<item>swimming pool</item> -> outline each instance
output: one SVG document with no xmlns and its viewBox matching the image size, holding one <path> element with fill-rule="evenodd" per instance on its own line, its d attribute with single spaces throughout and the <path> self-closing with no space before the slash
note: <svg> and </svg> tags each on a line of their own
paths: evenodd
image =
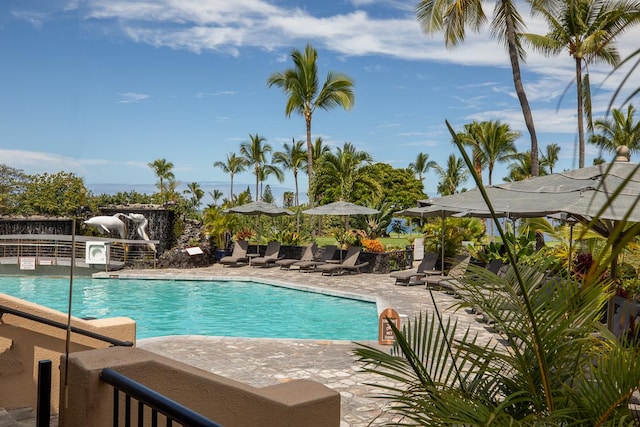
<svg viewBox="0 0 640 427">
<path fill-rule="evenodd" d="M 101 318 L 125 316 L 137 321 L 137 339 L 171 335 L 191 335 L 346 340 L 377 340 L 377 311 L 375 303 L 286 288 L 250 281 L 148 280 L 74 278 L 73 316 Z M 64 312 L 67 308 L 69 278 L 0 276 L 0 292 Z"/>
</svg>

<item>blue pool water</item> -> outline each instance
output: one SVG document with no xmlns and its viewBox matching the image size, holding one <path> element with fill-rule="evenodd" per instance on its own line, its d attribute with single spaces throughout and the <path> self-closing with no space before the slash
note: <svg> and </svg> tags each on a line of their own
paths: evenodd
<svg viewBox="0 0 640 427">
<path fill-rule="evenodd" d="M 374 303 L 330 296 L 252 282 L 234 281 L 185 281 L 73 278 L 73 316 L 103 318 L 123 316 L 137 321 L 137 339 L 171 335 L 195 335 L 284 338 L 350 340 L 377 340 L 377 311 Z M 69 278 L 33 277 L 7 277 L 0 277 L 0 292 L 67 313 Z"/>
</svg>

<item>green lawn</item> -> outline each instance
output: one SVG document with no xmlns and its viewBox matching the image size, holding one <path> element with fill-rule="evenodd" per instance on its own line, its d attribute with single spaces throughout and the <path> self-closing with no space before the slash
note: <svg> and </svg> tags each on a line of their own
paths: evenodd
<svg viewBox="0 0 640 427">
<path fill-rule="evenodd" d="M 388 249 L 393 248 L 398 248 L 403 249 L 410 244 L 409 235 L 395 235 L 388 237 L 382 237 L 377 239 Z M 336 240 L 331 236 L 320 236 L 316 238 L 317 246 L 335 245 L 337 244 Z M 422 235 L 415 234 L 411 237 L 419 237 Z"/>
</svg>

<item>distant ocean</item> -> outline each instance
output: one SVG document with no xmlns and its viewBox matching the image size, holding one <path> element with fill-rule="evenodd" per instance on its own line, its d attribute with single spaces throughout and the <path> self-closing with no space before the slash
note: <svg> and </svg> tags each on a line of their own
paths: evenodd
<svg viewBox="0 0 640 427">
<path fill-rule="evenodd" d="M 114 195 L 120 192 L 130 192 L 135 191 L 142 194 L 152 194 L 158 191 L 156 184 L 125 184 L 103 183 L 96 183 L 94 184 L 85 184 L 86 188 L 96 195 L 105 194 Z M 210 193 L 215 189 L 219 190 L 223 193 L 224 197 L 228 197 L 230 184 L 227 182 L 199 182 L 201 188 L 205 191 L 205 195 L 202 200 L 203 206 L 214 202 Z M 276 186 L 272 186 L 271 189 L 277 205 L 282 206 L 283 195 L 285 191 L 293 191 L 293 189 Z M 255 190 L 255 184 L 239 183 L 234 183 L 234 193 L 237 194 L 249 188 L 251 191 Z M 187 183 L 182 182 L 177 189 L 180 194 L 187 189 Z M 306 194 L 300 194 L 301 201 L 306 198 Z"/>
</svg>

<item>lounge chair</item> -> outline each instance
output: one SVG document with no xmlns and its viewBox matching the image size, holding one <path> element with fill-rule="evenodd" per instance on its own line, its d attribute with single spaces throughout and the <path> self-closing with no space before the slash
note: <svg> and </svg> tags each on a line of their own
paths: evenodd
<svg viewBox="0 0 640 427">
<path fill-rule="evenodd" d="M 265 255 L 251 259 L 250 265 L 254 267 L 266 267 L 270 265 L 275 265 L 275 263 L 278 259 L 280 247 L 280 243 L 276 241 L 269 242 L 265 251 Z"/>
<path fill-rule="evenodd" d="M 414 283 L 420 284 L 420 282 L 415 282 L 415 280 L 426 276 L 440 274 L 441 270 L 435 270 L 434 268 L 438 258 L 438 255 L 434 253 L 425 253 L 422 260 L 417 268 L 410 269 L 406 270 L 396 271 L 390 274 L 390 277 L 395 279 L 395 283 L 396 285 L 400 284 L 407 285 Z"/>
<path fill-rule="evenodd" d="M 434 287 L 443 289 L 448 292 L 456 294 L 458 282 L 465 274 L 470 262 L 470 256 L 458 256 L 455 258 L 456 264 L 452 266 L 447 275 L 441 276 L 427 276 L 423 279 L 420 280 L 425 283 L 426 287 Z"/>
<path fill-rule="evenodd" d="M 226 266 L 232 266 L 240 264 L 247 264 L 249 260 L 247 256 L 248 246 L 248 242 L 243 240 L 239 240 L 234 242 L 233 251 L 231 255 L 220 258 L 220 263 Z"/>
<path fill-rule="evenodd" d="M 315 255 L 317 248 L 317 243 L 313 242 L 306 247 L 301 257 L 297 259 L 293 258 L 284 258 L 276 260 L 275 264 L 281 268 L 279 269 L 289 269 L 294 264 L 301 261 L 312 261 L 315 259 Z"/>
<path fill-rule="evenodd" d="M 360 247 L 352 246 L 348 250 L 344 260 L 340 263 L 328 263 L 317 266 L 315 271 L 320 271 L 324 275 L 332 275 L 336 273 L 341 273 L 345 271 L 360 273 L 362 268 L 368 265 L 368 262 L 359 263 L 357 262 L 361 251 Z"/>
<path fill-rule="evenodd" d="M 317 266 L 326 264 L 330 260 L 332 260 L 338 248 L 334 245 L 330 245 L 325 247 L 319 258 L 309 261 L 300 261 L 296 262 L 291 265 L 293 267 L 298 267 L 301 272 L 307 272 L 314 271 Z"/>
</svg>

